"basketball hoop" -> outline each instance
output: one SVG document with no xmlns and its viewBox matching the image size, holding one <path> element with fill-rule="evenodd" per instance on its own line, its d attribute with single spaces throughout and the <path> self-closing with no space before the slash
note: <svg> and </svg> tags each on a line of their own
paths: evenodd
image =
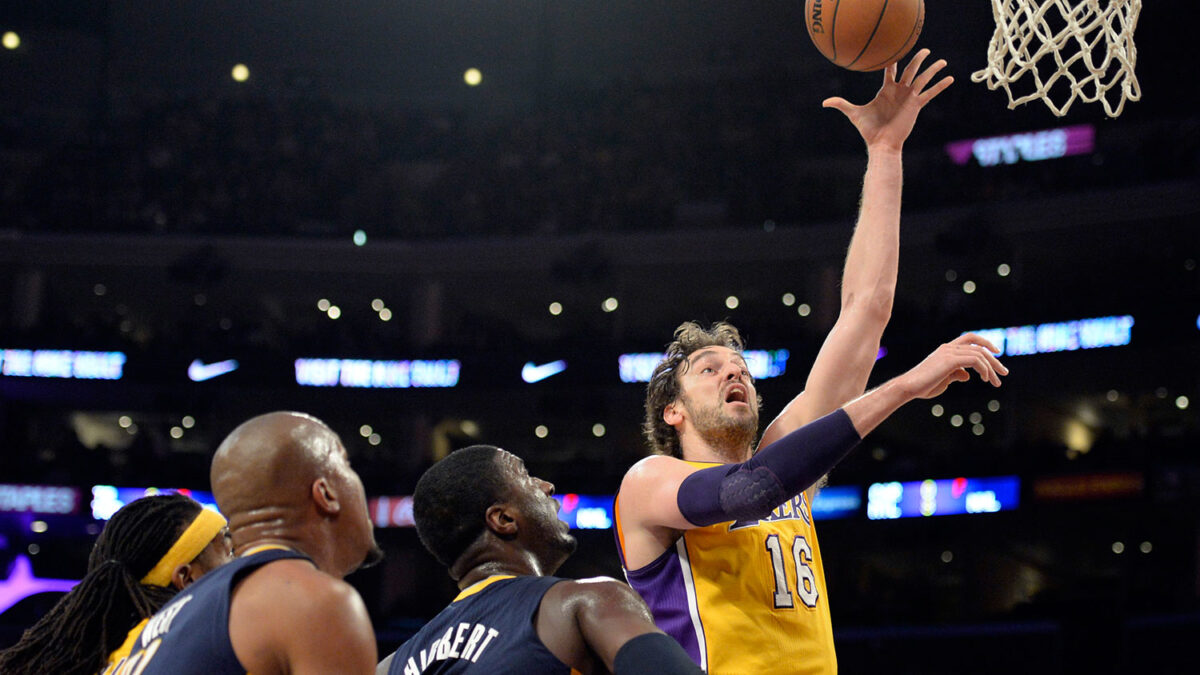
<svg viewBox="0 0 1200 675">
<path fill-rule="evenodd" d="M 1109 117 L 1119 117 L 1126 101 L 1138 101 L 1142 93 L 1134 71 L 1137 55 L 1133 37 L 1143 0 L 991 0 L 996 27 L 988 49 L 988 66 L 972 74 L 972 81 L 986 83 L 990 90 L 1004 88 L 1011 108 L 1041 98 L 1056 116 L 1063 117 L 1077 98 L 1088 103 L 1100 102 Z M 1027 75 L 1032 79 L 1033 92 L 1018 97 L 1010 87 Z"/>
</svg>

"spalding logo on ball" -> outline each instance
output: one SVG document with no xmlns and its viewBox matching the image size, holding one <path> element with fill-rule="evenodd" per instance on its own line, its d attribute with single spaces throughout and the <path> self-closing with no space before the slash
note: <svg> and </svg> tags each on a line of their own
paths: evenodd
<svg viewBox="0 0 1200 675">
<path fill-rule="evenodd" d="M 873 71 L 882 69 L 904 57 L 914 46 L 922 29 L 924 17 L 924 0 L 806 0 L 806 17 L 808 33 L 819 51 L 836 65 L 855 71 Z"/>
</svg>

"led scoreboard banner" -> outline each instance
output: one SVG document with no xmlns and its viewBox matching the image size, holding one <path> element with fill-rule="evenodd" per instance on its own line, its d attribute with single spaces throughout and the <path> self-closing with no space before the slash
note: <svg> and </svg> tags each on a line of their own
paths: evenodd
<svg viewBox="0 0 1200 675">
<path fill-rule="evenodd" d="M 558 500 L 562 506 L 558 513 L 558 517 L 574 529 L 609 529 L 613 526 L 612 512 L 613 498 L 608 496 L 581 495 L 573 493 L 568 493 L 561 495 L 553 495 L 554 499 Z"/>
<path fill-rule="evenodd" d="M 108 520 L 118 509 L 139 498 L 161 494 L 180 494 L 191 498 L 199 503 L 204 507 L 219 512 L 215 500 L 211 493 L 202 491 L 185 489 L 144 487 L 119 487 L 104 485 L 97 485 L 92 487 L 92 499 L 90 504 L 92 517 L 97 520 Z"/>
<path fill-rule="evenodd" d="M 785 373 L 790 353 L 786 348 L 775 350 L 748 350 L 741 352 L 751 376 L 756 380 L 761 380 L 779 376 Z M 622 382 L 627 383 L 649 382 L 654 369 L 664 359 L 664 354 L 660 352 L 653 353 L 632 353 L 620 355 L 618 359 L 619 376 Z"/>
<path fill-rule="evenodd" d="M 301 358 L 294 362 L 296 383 L 302 386 L 394 389 L 398 388 L 453 387 L 458 384 L 461 367 L 459 360 L 377 360 Z"/>
<path fill-rule="evenodd" d="M 562 505 L 557 516 L 574 529 L 607 529 L 612 527 L 612 496 L 583 495 L 570 493 L 552 496 Z M 385 496 L 372 498 L 368 501 L 369 511 L 376 526 L 381 528 L 414 526 L 411 496 Z"/>
<path fill-rule="evenodd" d="M 846 518 L 859 514 L 862 506 L 862 492 L 859 486 L 826 486 L 818 490 L 811 506 L 811 514 L 815 520 L 826 520 Z"/>
<path fill-rule="evenodd" d="M 979 335 L 995 344 L 1003 356 L 1013 356 L 1125 346 L 1132 342 L 1132 329 L 1135 323 L 1134 316 L 1123 315 L 1030 325 L 983 329 L 968 331 Z"/>
<path fill-rule="evenodd" d="M 613 497 L 606 495 L 588 495 L 568 493 L 552 497 L 562 504 L 557 516 L 573 529 L 610 529 L 613 525 Z M 811 511 L 814 518 L 819 520 L 845 518 L 860 513 L 862 501 L 860 486 L 830 486 L 821 489 L 813 503 Z M 412 496 L 383 496 L 369 499 L 369 510 L 377 527 L 413 527 Z"/>
<path fill-rule="evenodd" d="M 1028 162 L 1048 160 L 1074 155 L 1092 154 L 1095 146 L 1095 128 L 1091 125 L 1077 125 L 1066 127 L 1000 136 L 953 141 L 944 147 L 953 162 L 958 165 L 966 165 L 972 157 L 983 167 L 1015 164 L 1022 161 Z"/>
<path fill-rule="evenodd" d="M 50 378 L 88 380 L 119 380 L 123 377 L 126 355 L 121 352 L 109 352 L 57 350 L 0 349 L 0 376 L 7 377 Z"/>
<path fill-rule="evenodd" d="M 1019 479 L 1015 476 L 985 478 L 961 478 L 904 482 L 873 483 L 869 486 L 867 500 L 867 515 L 870 520 L 877 520 L 948 515 L 988 513 L 1017 509 L 1019 500 Z"/>
</svg>

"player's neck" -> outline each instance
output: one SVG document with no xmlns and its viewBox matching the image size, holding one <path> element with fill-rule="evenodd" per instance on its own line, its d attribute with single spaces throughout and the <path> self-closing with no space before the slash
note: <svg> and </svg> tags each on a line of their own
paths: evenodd
<svg viewBox="0 0 1200 675">
<path fill-rule="evenodd" d="M 725 448 L 712 445 L 698 438 L 681 438 L 682 457 L 686 461 L 721 463 L 727 464 L 748 461 L 753 454 L 752 447 L 748 446 L 735 448 Z"/>
<path fill-rule="evenodd" d="M 541 576 L 553 573 L 555 565 L 543 564 L 533 552 L 519 547 L 493 544 L 489 545 L 479 542 L 469 548 L 449 570 L 452 578 L 456 578 L 460 591 L 488 577 L 499 575 L 524 576 Z"/>
</svg>

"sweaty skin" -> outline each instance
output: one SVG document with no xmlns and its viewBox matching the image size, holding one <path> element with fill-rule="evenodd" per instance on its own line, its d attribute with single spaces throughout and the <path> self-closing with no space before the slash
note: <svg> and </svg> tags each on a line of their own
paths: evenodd
<svg viewBox="0 0 1200 675">
<path fill-rule="evenodd" d="M 270 413 L 245 422 L 224 441 L 214 457 L 210 476 L 215 498 L 228 517 L 237 555 L 261 546 L 291 548 L 309 556 L 313 562 L 292 559 L 272 562 L 254 571 L 235 587 L 231 600 L 229 630 L 234 651 L 242 665 L 257 675 L 313 673 L 373 673 L 377 657 L 373 629 L 361 597 L 342 578 L 378 554 L 361 480 L 350 467 L 347 454 L 337 435 L 316 419 L 297 413 Z"/>
</svg>

